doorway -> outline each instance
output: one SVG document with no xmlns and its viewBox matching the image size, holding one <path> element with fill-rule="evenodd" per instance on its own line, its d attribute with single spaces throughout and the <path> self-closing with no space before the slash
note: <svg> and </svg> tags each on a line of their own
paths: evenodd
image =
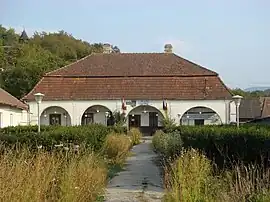
<svg viewBox="0 0 270 202">
<path fill-rule="evenodd" d="M 141 125 L 141 115 L 136 115 L 132 114 L 134 115 L 129 115 L 129 128 L 134 128 L 132 127 L 139 128 Z"/>
<path fill-rule="evenodd" d="M 204 119 L 195 119 L 194 122 L 195 127 L 197 125 L 204 125 Z"/>
<path fill-rule="evenodd" d="M 49 117 L 50 125 L 61 125 L 61 114 L 50 114 Z"/>
</svg>

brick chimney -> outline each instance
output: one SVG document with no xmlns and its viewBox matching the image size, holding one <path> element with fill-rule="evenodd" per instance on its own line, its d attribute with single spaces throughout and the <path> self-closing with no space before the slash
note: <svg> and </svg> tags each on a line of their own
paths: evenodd
<svg viewBox="0 0 270 202">
<path fill-rule="evenodd" d="M 110 44 L 106 43 L 104 44 L 103 45 L 103 53 L 109 54 L 107 53 L 112 53 L 112 46 Z"/>
<path fill-rule="evenodd" d="M 172 53 L 173 46 L 170 44 L 165 44 L 164 48 L 164 52 L 167 53 Z"/>
</svg>

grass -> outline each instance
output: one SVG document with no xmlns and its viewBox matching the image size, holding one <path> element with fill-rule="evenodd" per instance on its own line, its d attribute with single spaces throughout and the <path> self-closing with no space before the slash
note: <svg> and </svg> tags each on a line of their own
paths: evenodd
<svg viewBox="0 0 270 202">
<path fill-rule="evenodd" d="M 50 153 L 43 151 L 38 152 L 34 155 L 30 153 L 27 149 L 24 149 L 20 152 L 9 150 L 0 156 L 0 176 L 1 182 L 0 197 L 0 201 L 83 201 L 94 201 L 97 196 L 103 193 L 103 190 L 106 184 L 107 170 L 105 163 L 94 153 L 90 152 L 79 155 L 68 154 Z"/>
<path fill-rule="evenodd" d="M 62 147 L 52 148 L 51 150 L 39 149 L 34 150 L 28 144 L 11 147 L 0 146 L 0 201 L 18 201 L 22 202 L 35 201 L 61 201 L 65 202 L 88 201 L 104 201 L 104 191 L 108 181 L 110 179 L 117 175 L 117 173 L 123 170 L 123 166 L 126 159 L 131 154 L 129 151 L 133 144 L 130 137 L 124 134 L 119 134 L 114 132 L 106 136 L 104 143 L 99 151 L 93 150 L 85 145 L 81 144 L 78 151 L 74 151 L 71 145 L 69 149 Z"/>
<path fill-rule="evenodd" d="M 224 170 L 216 172 L 212 163 L 207 157 L 198 151 L 193 149 L 188 150 L 184 150 L 181 155 L 177 160 L 170 164 L 165 169 L 165 179 L 166 193 L 163 201 L 172 202 L 216 202 L 222 201 L 225 202 L 267 202 L 270 198 L 270 169 L 263 170 L 261 166 L 256 165 L 244 166 L 242 163 L 237 165 L 230 170 Z"/>
</svg>

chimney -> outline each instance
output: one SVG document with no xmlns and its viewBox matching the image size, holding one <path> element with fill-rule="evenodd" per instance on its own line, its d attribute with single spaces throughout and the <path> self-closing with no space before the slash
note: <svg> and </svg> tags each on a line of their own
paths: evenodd
<svg viewBox="0 0 270 202">
<path fill-rule="evenodd" d="M 167 53 L 172 53 L 172 50 L 173 48 L 171 44 L 165 44 L 164 48 L 164 52 Z"/>
<path fill-rule="evenodd" d="M 107 54 L 112 52 L 112 46 L 110 44 L 106 43 L 104 44 L 103 45 L 103 53 L 106 53 Z"/>
</svg>

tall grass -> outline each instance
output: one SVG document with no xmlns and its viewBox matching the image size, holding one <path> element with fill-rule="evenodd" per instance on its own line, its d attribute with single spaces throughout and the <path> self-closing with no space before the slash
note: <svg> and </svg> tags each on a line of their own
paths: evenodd
<svg viewBox="0 0 270 202">
<path fill-rule="evenodd" d="M 131 128 L 127 133 L 128 135 L 131 139 L 132 145 L 135 145 L 140 144 L 141 138 L 142 138 L 142 134 L 138 128 Z"/>
<path fill-rule="evenodd" d="M 115 164 L 123 164 L 125 160 L 132 145 L 132 143 L 129 137 L 126 135 L 124 134 L 112 133 L 107 136 L 104 144 L 102 149 L 102 153 L 106 158 L 110 160 L 110 163 Z"/>
<path fill-rule="evenodd" d="M 165 179 L 167 191 L 164 200 L 170 202 L 192 202 L 196 201 L 205 202 L 242 202 L 253 201 L 268 202 L 270 198 L 270 169 L 262 170 L 262 166 L 244 166 L 243 164 L 235 166 L 232 170 L 223 170 L 216 173 L 212 162 L 204 155 L 198 151 L 193 149 L 188 150 L 184 150 L 181 155 L 175 162 L 168 165 L 165 169 Z"/>
<path fill-rule="evenodd" d="M 0 201 L 28 201 L 94 201 L 97 196 L 101 194 L 106 183 L 107 170 L 106 166 L 98 156 L 91 152 L 79 155 L 69 154 L 61 154 L 54 152 L 49 153 L 44 151 L 39 151 L 34 155 L 26 149 L 24 149 L 18 152 L 13 150 L 5 151 L 0 157 Z"/>
</svg>

